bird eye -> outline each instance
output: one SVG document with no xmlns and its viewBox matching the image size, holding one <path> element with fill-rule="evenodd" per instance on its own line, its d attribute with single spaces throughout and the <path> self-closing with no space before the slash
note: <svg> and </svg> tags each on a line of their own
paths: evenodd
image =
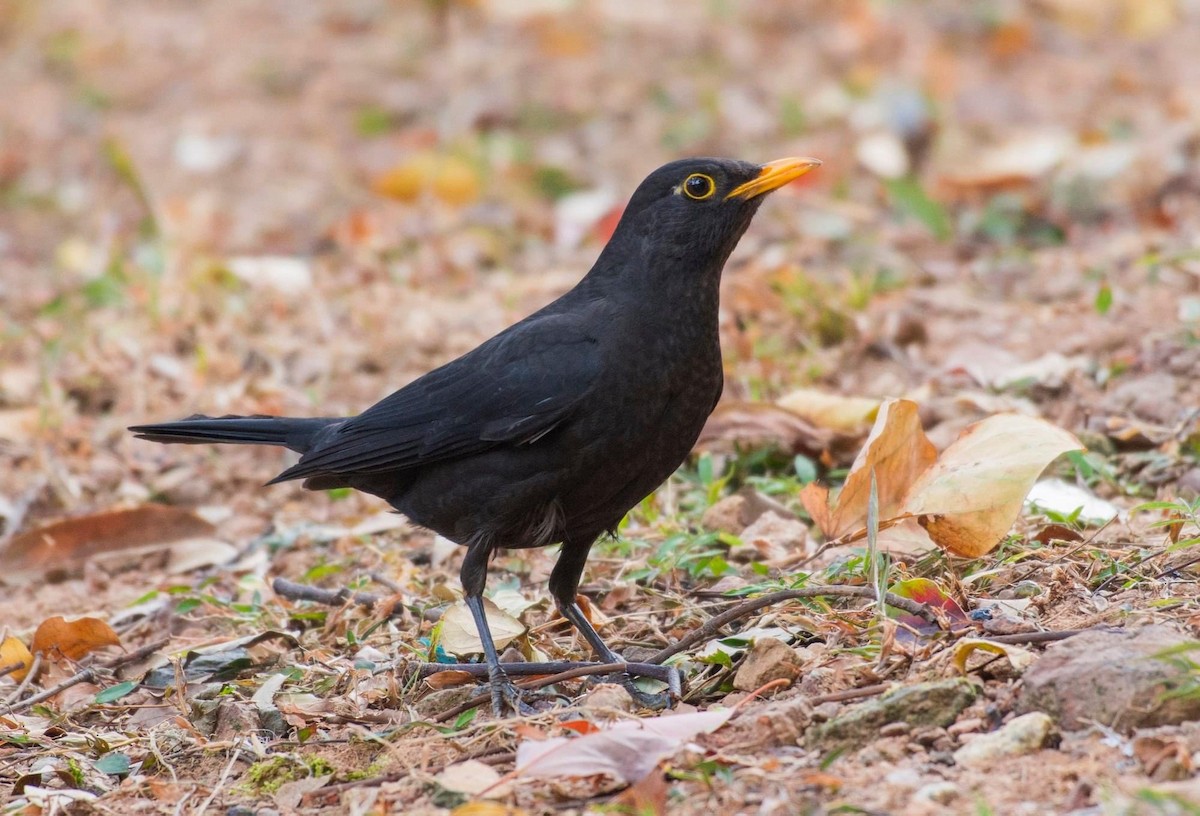
<svg viewBox="0 0 1200 816">
<path fill-rule="evenodd" d="M 685 193 L 688 197 L 697 200 L 704 200 L 712 196 L 715 191 L 715 182 L 711 177 L 703 174 L 696 173 L 689 176 L 684 182 L 682 186 Z"/>
</svg>

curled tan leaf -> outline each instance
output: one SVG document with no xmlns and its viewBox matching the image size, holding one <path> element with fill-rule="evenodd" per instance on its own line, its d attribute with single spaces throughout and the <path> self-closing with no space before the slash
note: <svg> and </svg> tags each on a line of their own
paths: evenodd
<svg viewBox="0 0 1200 816">
<path fill-rule="evenodd" d="M 1040 473 L 1059 455 L 1084 448 L 1073 435 L 1041 419 L 1015 414 L 1001 414 L 986 419 L 967 428 L 912 485 L 900 508 L 901 513 L 913 515 L 937 545 L 956 555 L 975 558 L 990 551 L 1001 541 L 1018 516 L 1025 498 Z"/>
<path fill-rule="evenodd" d="M 899 515 L 902 498 L 913 481 L 933 463 L 937 455 L 936 450 L 922 430 L 916 402 L 901 399 L 885 401 L 879 408 L 875 423 L 862 449 L 853 464 L 844 486 L 831 506 L 825 500 L 828 492 L 822 488 L 807 485 L 800 495 L 801 501 L 827 538 L 838 538 L 863 526 L 866 519 L 872 471 L 876 477 L 880 519 L 887 520 Z"/>
</svg>

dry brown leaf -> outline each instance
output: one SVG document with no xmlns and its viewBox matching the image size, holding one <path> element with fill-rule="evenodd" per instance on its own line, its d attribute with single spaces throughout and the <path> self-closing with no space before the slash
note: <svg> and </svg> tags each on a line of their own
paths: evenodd
<svg viewBox="0 0 1200 816">
<path fill-rule="evenodd" d="M 3 551 L 4 570 L 0 574 L 0 582 L 13 584 L 39 577 L 49 570 L 72 572 L 82 568 L 84 563 L 98 555 L 120 551 L 146 551 L 165 548 L 178 541 L 190 538 L 212 538 L 216 530 L 211 524 L 188 511 L 163 505 L 149 504 L 134 508 L 105 511 L 90 515 L 62 520 L 19 535 L 12 539 Z"/>
<path fill-rule="evenodd" d="M 32 662 L 32 655 L 29 650 L 21 640 L 11 635 L 0 642 L 0 668 L 20 664 L 23 668 L 12 671 L 7 676 L 18 682 L 22 681 L 27 674 Z"/>
<path fill-rule="evenodd" d="M 425 679 L 426 684 L 431 688 L 437 690 L 459 686 L 475 682 L 475 678 L 470 672 L 459 670 L 443 670 L 429 675 Z"/>
<path fill-rule="evenodd" d="M 35 407 L 0 409 L 0 438 L 15 442 L 25 441 L 34 435 L 39 425 L 41 409 Z"/>
<path fill-rule="evenodd" d="M 866 519 L 872 471 L 876 478 L 880 520 L 886 520 L 899 515 L 901 501 L 910 484 L 934 462 L 937 456 L 936 450 L 922 429 L 916 403 L 909 400 L 888 400 L 881 405 L 874 425 L 862 449 L 853 464 L 844 486 L 831 507 L 827 489 L 811 484 L 800 492 L 800 500 L 827 538 L 834 539 L 862 527 Z"/>
<path fill-rule="evenodd" d="M 105 646 L 120 645 L 119 636 L 107 623 L 97 618 L 85 617 L 69 622 L 59 615 L 43 620 L 35 632 L 31 648 L 32 653 L 40 652 L 52 658 L 63 657 L 73 660 L 78 660 L 89 653 Z"/>
<path fill-rule="evenodd" d="M 850 435 L 860 434 L 868 429 L 876 416 L 881 404 L 881 400 L 858 397 L 849 397 L 806 388 L 795 390 L 777 400 L 777 405 L 795 413 L 818 427 Z"/>
<path fill-rule="evenodd" d="M 623 806 L 639 816 L 665 816 L 667 812 L 667 800 L 670 789 L 661 767 L 656 768 L 622 792 L 613 800 L 613 804 Z"/>
<path fill-rule="evenodd" d="M 730 451 L 739 445 L 746 448 L 774 445 L 788 452 L 816 455 L 828 447 L 833 436 L 830 431 L 818 428 L 798 414 L 779 406 L 762 403 L 742 402 L 728 402 L 718 406 L 706 423 L 696 444 L 696 449 Z"/>
<path fill-rule="evenodd" d="M 451 812 L 451 816 L 528 816 L 528 812 L 522 809 L 496 802 L 484 801 L 476 801 L 460 805 Z"/>
<path fill-rule="evenodd" d="M 901 507 L 901 513 L 914 515 L 935 543 L 954 554 L 967 557 L 977 557 L 991 551 L 1010 529 L 1038 475 L 1059 455 L 1084 448 L 1073 435 L 1040 419 L 1014 414 L 1004 414 L 990 417 L 967 428 L 912 485 Z M 881 493 L 881 519 L 899 514 L 884 510 Z"/>
</svg>

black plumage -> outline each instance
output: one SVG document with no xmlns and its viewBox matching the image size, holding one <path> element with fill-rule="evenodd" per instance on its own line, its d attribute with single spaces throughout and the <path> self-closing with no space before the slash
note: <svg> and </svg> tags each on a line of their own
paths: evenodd
<svg viewBox="0 0 1200 816">
<path fill-rule="evenodd" d="M 556 604 L 606 662 L 621 662 L 589 624 L 576 603 L 576 592 L 590 546 L 682 464 L 721 394 L 723 380 L 718 331 L 718 289 L 721 270 L 766 194 L 820 164 L 812 159 L 788 159 L 761 165 L 725 159 L 701 158 L 675 161 L 652 172 L 634 193 L 612 237 L 587 275 L 568 293 L 455 360 L 415 380 L 357 416 L 347 418 L 201 417 L 130 428 L 142 438 L 160 442 L 263 444 L 289 447 L 303 456 L 271 483 L 301 478 L 309 489 L 350 487 L 381 497 L 414 521 L 468 548 L 461 571 L 464 592 L 482 636 L 496 708 L 515 695 L 498 662 L 481 606 L 488 560 L 496 549 L 564 545 L 548 585 Z"/>
</svg>

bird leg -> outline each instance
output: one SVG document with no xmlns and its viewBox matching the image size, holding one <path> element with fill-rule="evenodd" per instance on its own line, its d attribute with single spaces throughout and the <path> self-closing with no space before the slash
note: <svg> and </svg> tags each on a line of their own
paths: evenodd
<svg viewBox="0 0 1200 816">
<path fill-rule="evenodd" d="M 464 589 L 466 604 L 472 615 L 483 649 L 487 667 L 493 714 L 498 717 L 503 717 L 507 708 L 518 714 L 529 714 L 532 710 L 522 701 L 520 692 L 505 672 L 499 659 L 486 617 L 483 601 L 483 591 L 486 580 L 487 560 L 490 550 L 486 545 L 474 543 L 468 548 L 460 573 L 460 579 Z"/>
<path fill-rule="evenodd" d="M 583 612 L 576 599 L 576 592 L 590 547 L 572 547 L 564 543 L 563 550 L 550 576 L 549 589 L 561 614 L 578 630 L 604 663 L 624 663 L 627 662 L 608 647 Z M 673 699 L 678 699 L 681 692 L 681 682 L 678 670 L 672 667 L 663 667 L 668 688 L 667 693 L 651 694 L 643 691 L 634 684 L 630 673 L 622 673 L 614 679 L 624 687 L 638 705 L 654 710 L 660 710 L 669 707 Z M 659 679 L 663 679 L 662 675 L 655 674 Z"/>
</svg>

